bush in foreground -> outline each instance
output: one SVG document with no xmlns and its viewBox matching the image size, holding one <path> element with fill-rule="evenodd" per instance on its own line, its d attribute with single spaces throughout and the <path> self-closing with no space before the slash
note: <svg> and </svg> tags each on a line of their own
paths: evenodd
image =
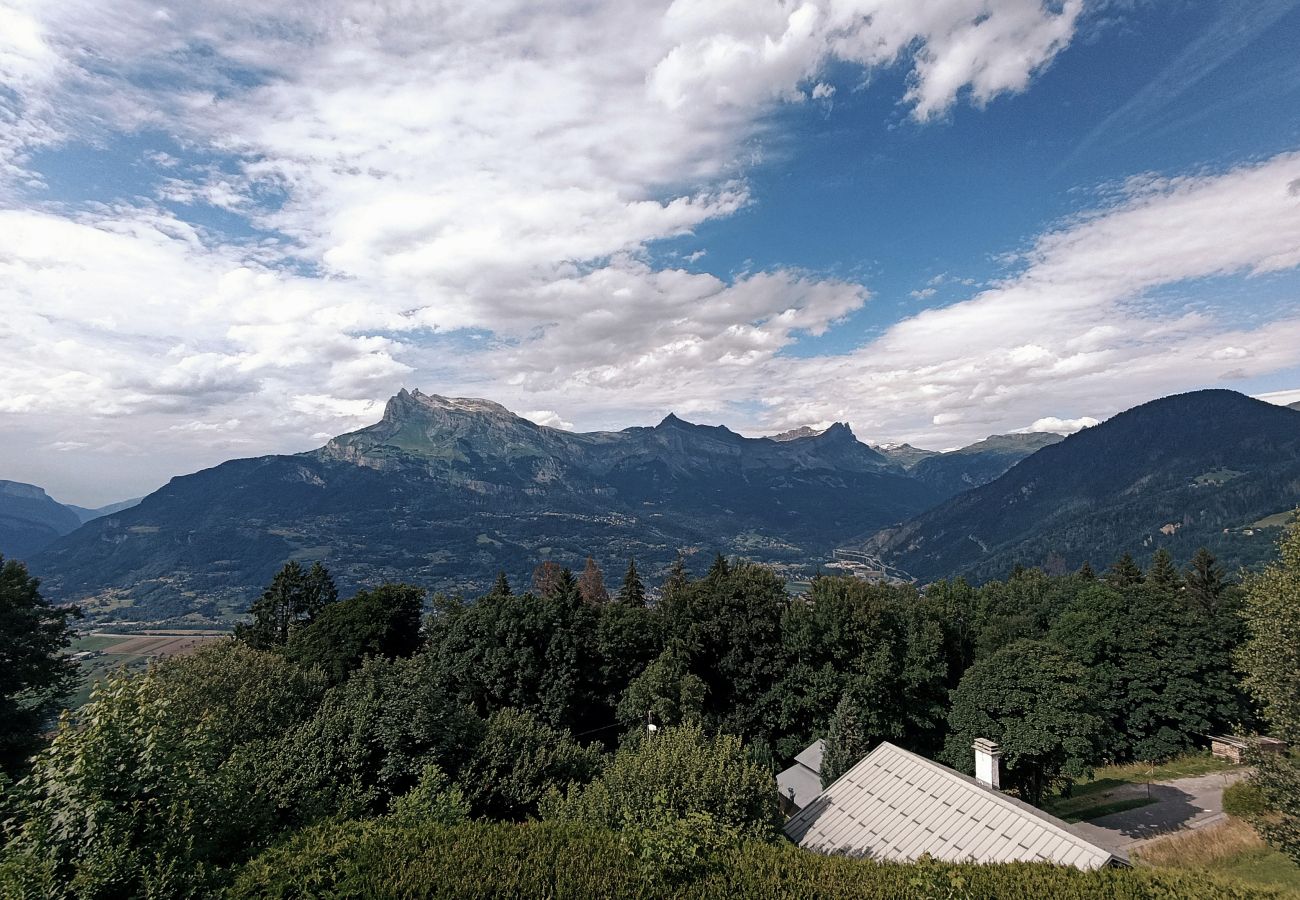
<svg viewBox="0 0 1300 900">
<path fill-rule="evenodd" d="M 435 826 L 402 827 L 382 820 L 317 826 L 260 855 L 240 872 L 229 895 L 235 898 L 480 898 L 489 897 L 882 898 L 984 898 L 1150 900 L 1243 900 L 1284 895 L 1192 874 L 1139 869 L 1086 872 L 1042 865 L 958 866 L 936 864 L 892 865 L 812 854 L 789 845 L 749 842 L 719 852 L 713 864 L 686 881 L 670 882 L 635 862 L 620 834 L 584 826 L 550 823 L 521 825 L 476 823 L 447 828 Z"/>
</svg>

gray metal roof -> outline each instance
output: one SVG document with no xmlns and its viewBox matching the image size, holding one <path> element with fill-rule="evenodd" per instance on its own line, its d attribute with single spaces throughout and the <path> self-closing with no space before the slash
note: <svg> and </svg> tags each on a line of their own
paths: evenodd
<svg viewBox="0 0 1300 900">
<path fill-rule="evenodd" d="M 825 741 L 819 738 L 802 751 L 795 757 L 795 761 L 819 774 L 825 749 Z"/>
<path fill-rule="evenodd" d="M 796 807 L 801 809 L 816 799 L 823 792 L 819 774 L 800 764 L 796 764 L 778 774 L 777 779 L 778 792 L 783 797 L 789 798 Z"/>
<path fill-rule="evenodd" d="M 1077 835 L 1066 823 L 1014 798 L 1008 797 L 950 768 L 884 742 L 786 822 L 785 834 L 805 849 L 900 862 L 915 860 L 926 854 L 938 860 L 982 863 L 1036 861 L 1092 869 L 1123 859 Z"/>
</svg>

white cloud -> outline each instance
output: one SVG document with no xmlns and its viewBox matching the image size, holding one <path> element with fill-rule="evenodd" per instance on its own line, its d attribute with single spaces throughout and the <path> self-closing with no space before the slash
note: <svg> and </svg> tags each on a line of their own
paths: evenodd
<svg viewBox="0 0 1300 900">
<path fill-rule="evenodd" d="M 573 430 L 573 423 L 566 421 L 555 410 L 533 410 L 520 413 L 521 416 L 539 425 L 566 430 Z"/>
<path fill-rule="evenodd" d="M 1054 416 L 1047 416 L 1034 421 L 1030 426 L 1015 430 L 1011 433 L 1052 433 L 1064 435 L 1072 434 L 1086 428 L 1092 427 L 1099 424 L 1099 420 L 1088 416 L 1066 419 Z"/>
<path fill-rule="evenodd" d="M 405 384 L 443 393 L 481 394 L 585 427 L 629 424 L 669 410 L 722 417 L 735 401 L 759 401 L 753 429 L 849 419 L 860 433 L 909 438 L 942 421 L 951 442 L 1069 408 L 1101 393 L 1118 406 L 1235 369 L 1249 375 L 1295 365 L 1300 327 L 1286 319 L 1246 329 L 1204 314 L 1161 314 L 1141 307 L 1143 292 L 1201 276 L 1279 272 L 1300 262 L 1293 155 L 1224 173 L 1133 181 L 1111 205 L 1046 232 L 1023 256 L 1023 271 L 962 302 L 911 317 L 852 353 L 809 359 L 791 352 L 803 336 L 824 334 L 868 301 L 865 286 L 784 268 L 723 278 L 655 265 L 647 248 L 751 205 L 746 169 L 768 146 L 771 104 L 832 97 L 837 66 L 901 67 L 914 119 L 939 118 L 964 97 L 978 105 L 1021 89 L 1071 41 L 1082 4 L 1033 0 L 832 0 L 826 4 L 688 0 L 672 2 L 409 4 L 347 1 L 20 2 L 0 24 L 0 291 L 0 424 L 10 436 L 6 462 L 34 481 L 60 477 L 39 447 L 67 446 L 66 458 L 93 459 L 77 489 L 95 490 L 107 461 L 133 486 L 238 453 L 300 449 L 377 417 L 383 397 Z M 158 174 L 153 197 L 242 214 L 275 237 L 228 239 L 140 200 L 79 208 L 17 203 L 37 149 L 145 132 L 164 132 L 176 146 L 146 151 Z M 238 426 L 212 430 L 185 426 L 238 419 Z"/>
</svg>

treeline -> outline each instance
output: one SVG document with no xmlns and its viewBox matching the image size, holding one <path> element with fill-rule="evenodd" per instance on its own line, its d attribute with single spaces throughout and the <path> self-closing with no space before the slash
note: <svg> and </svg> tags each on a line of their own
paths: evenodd
<svg viewBox="0 0 1300 900">
<path fill-rule="evenodd" d="M 5 840 L 0 887 L 19 896 L 198 896 L 227 888 L 246 863 L 260 851 L 315 854 L 322 865 L 371 832 L 351 830 L 341 845 L 330 844 L 337 822 L 369 822 L 379 829 L 458 828 L 468 819 L 517 822 L 536 818 L 620 834 L 619 846 L 665 884 L 697 881 L 736 848 L 780 836 L 773 772 L 816 737 L 827 737 L 827 780 L 886 739 L 969 771 L 972 739 L 988 737 L 1003 745 L 1004 784 L 1035 803 L 1101 762 L 1162 758 L 1205 743 L 1206 734 L 1256 726 L 1257 713 L 1238 676 L 1239 649 L 1251 643 L 1250 598 L 1203 551 L 1184 572 L 1158 553 L 1144 570 L 1126 556 L 1105 571 L 1053 576 L 1028 568 L 977 589 L 959 579 L 917 588 L 822 576 L 795 597 L 771 569 L 719 557 L 697 578 L 679 564 L 652 596 L 631 562 L 614 592 L 593 561 L 579 576 L 549 564 L 539 568 L 528 591 L 518 593 L 503 576 L 490 593 L 471 602 L 389 583 L 341 600 L 325 568 L 288 565 L 275 577 L 233 639 L 104 683 L 83 710 L 65 716 L 50 743 L 27 764 L 11 766 L 3 795 Z M 29 578 L 23 597 L 40 597 Z"/>
</svg>

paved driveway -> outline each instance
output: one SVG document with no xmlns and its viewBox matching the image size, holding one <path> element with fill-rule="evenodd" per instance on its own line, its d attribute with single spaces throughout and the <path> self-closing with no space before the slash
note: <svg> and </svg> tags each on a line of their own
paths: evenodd
<svg viewBox="0 0 1300 900">
<path fill-rule="evenodd" d="M 1091 821 L 1074 824 L 1073 828 L 1084 837 L 1109 849 L 1126 853 L 1153 837 L 1173 831 L 1202 827 L 1223 820 L 1222 797 L 1225 788 L 1249 774 L 1247 770 L 1238 769 L 1194 777 L 1182 778 L 1150 785 L 1150 794 L 1155 802 L 1138 808 L 1111 814 Z M 1147 784 L 1135 784 L 1115 791 L 1110 798 L 1116 801 L 1147 795 Z"/>
</svg>

